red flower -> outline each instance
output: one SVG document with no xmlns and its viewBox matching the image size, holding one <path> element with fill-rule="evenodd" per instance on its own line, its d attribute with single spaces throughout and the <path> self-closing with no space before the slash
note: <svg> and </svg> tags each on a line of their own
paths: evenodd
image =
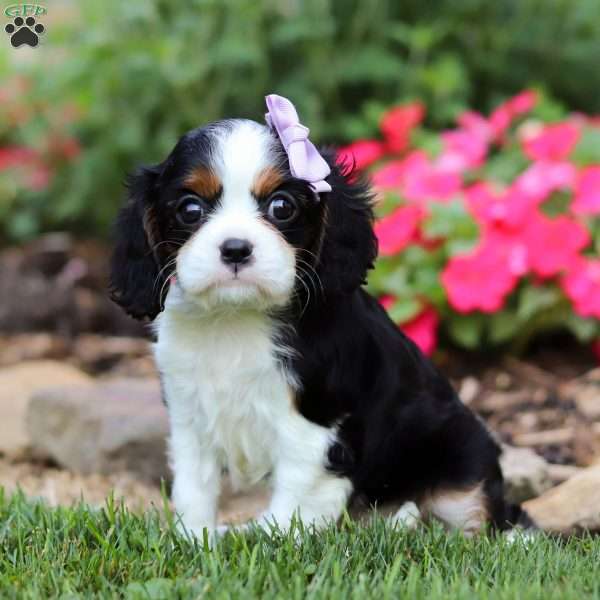
<svg viewBox="0 0 600 600">
<path fill-rule="evenodd" d="M 432 307 L 427 307 L 418 315 L 409 321 L 400 325 L 401 330 L 417 345 L 424 354 L 431 355 L 435 349 L 437 344 L 437 330 L 439 322 L 439 317 Z"/>
<path fill-rule="evenodd" d="M 572 263 L 567 273 L 562 280 L 562 287 L 566 295 L 573 303 L 575 312 L 584 317 L 594 317 L 600 319 L 600 259 L 593 259 L 580 257 Z"/>
<path fill-rule="evenodd" d="M 584 226 L 568 217 L 562 216 L 551 219 L 539 213 L 528 225 L 524 234 L 524 240 L 527 245 L 531 270 L 541 277 L 549 277 L 569 268 L 577 260 L 579 251 L 586 247 L 590 242 L 590 234 Z"/>
<path fill-rule="evenodd" d="M 422 208 L 414 205 L 406 205 L 398 208 L 392 213 L 382 218 L 375 223 L 375 234 L 379 242 L 379 254 L 382 256 L 388 256 L 393 255 L 399 252 L 412 242 L 416 240 L 420 223 L 423 216 Z"/>
<path fill-rule="evenodd" d="M 564 122 L 543 127 L 540 132 L 534 134 L 526 137 L 523 142 L 523 151 L 526 156 L 532 160 L 550 160 L 558 161 L 566 159 L 579 141 L 581 133 L 579 127 L 573 123 Z"/>
<path fill-rule="evenodd" d="M 37 151 L 31 148 L 20 146 L 10 146 L 8 147 L 0 148 L 0 171 L 13 167 L 22 166 L 27 163 L 30 163 L 39 159 L 39 155 Z"/>
<path fill-rule="evenodd" d="M 386 112 L 383 116 L 380 123 L 380 128 L 386 141 L 388 149 L 392 152 L 397 153 L 403 152 L 409 145 L 411 132 L 416 126 L 422 122 L 425 112 L 424 106 L 419 101 L 395 107 Z"/>
<path fill-rule="evenodd" d="M 465 313 L 477 310 L 487 313 L 492 313 L 501 309 L 507 296 L 514 288 L 517 282 L 517 276 L 509 270 L 505 257 L 499 249 L 492 246 L 487 245 L 480 247 L 470 254 L 451 258 L 442 272 L 441 279 L 447 294 L 450 305 L 458 312 Z"/>
<path fill-rule="evenodd" d="M 337 162 L 341 164 L 353 166 L 358 170 L 364 169 L 381 158 L 385 152 L 385 148 L 383 143 L 375 140 L 360 140 L 339 149 L 337 153 Z"/>
<path fill-rule="evenodd" d="M 579 175 L 575 188 L 574 200 L 571 205 L 571 208 L 575 214 L 600 214 L 600 165 L 594 165 L 583 169 Z"/>
<path fill-rule="evenodd" d="M 52 176 L 52 172 L 42 159 L 38 151 L 28 147 L 12 146 L 13 147 L 0 148 L 0 171 L 8 169 L 16 169 L 17 173 L 17 179 L 21 184 L 30 189 L 35 191 L 43 189 L 48 185 Z"/>
</svg>

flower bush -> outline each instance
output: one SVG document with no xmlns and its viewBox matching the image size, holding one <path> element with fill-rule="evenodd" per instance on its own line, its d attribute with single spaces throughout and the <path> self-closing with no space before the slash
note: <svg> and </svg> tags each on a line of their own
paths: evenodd
<svg viewBox="0 0 600 600">
<path fill-rule="evenodd" d="M 427 353 L 433 353 L 440 333 L 462 347 L 479 349 L 505 345 L 522 350 L 532 338 L 542 331 L 567 329 L 584 342 L 593 342 L 593 350 L 599 354 L 600 312 L 600 120 L 580 114 L 565 114 L 537 91 L 527 90 L 501 104 L 488 117 L 470 110 L 459 115 L 455 128 L 437 135 L 421 127 L 426 110 L 420 102 L 395 106 L 380 118 L 381 139 L 357 141 L 339 150 L 339 159 L 368 174 L 377 189 L 380 218 L 376 224 L 381 256 L 369 284 L 398 325 Z"/>
<path fill-rule="evenodd" d="M 64 221 L 55 203 L 48 202 L 46 194 L 57 174 L 65 165 L 73 163 L 81 151 L 79 141 L 67 131 L 76 114 L 74 108 L 63 105 L 51 106 L 47 103 L 25 102 L 33 82 L 21 75 L 15 75 L 0 84 L 0 240 L 28 237 L 46 228 L 50 228 L 58 222 L 64 226 Z"/>
</svg>

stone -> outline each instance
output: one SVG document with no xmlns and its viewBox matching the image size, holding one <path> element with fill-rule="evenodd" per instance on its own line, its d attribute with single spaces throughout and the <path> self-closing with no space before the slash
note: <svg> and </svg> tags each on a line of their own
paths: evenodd
<svg viewBox="0 0 600 600">
<path fill-rule="evenodd" d="M 161 400 L 160 385 L 158 380 L 115 379 L 97 383 L 93 386 L 63 387 L 41 390 L 32 397 L 27 415 L 27 426 L 35 455 L 50 458 L 59 465 L 81 474 L 99 473 L 104 474 L 125 471 L 133 472 L 143 480 L 157 482 L 169 476 L 166 454 L 166 439 L 168 431 L 167 411 Z"/>
<path fill-rule="evenodd" d="M 550 488 L 552 484 L 549 472 L 549 465 L 546 460 L 529 448 L 518 448 L 503 444 L 500 462 L 505 482 L 505 496 L 511 502 L 520 504 L 525 501 L 538 496 Z"/>
<path fill-rule="evenodd" d="M 600 368 L 597 368 L 575 379 L 567 384 L 562 391 L 562 396 L 575 402 L 578 410 L 587 418 L 593 420 L 600 420 Z"/>
<path fill-rule="evenodd" d="M 30 397 L 33 393 L 49 386 L 68 386 L 73 385 L 84 386 L 90 384 L 92 379 L 80 370 L 66 363 L 52 360 L 34 360 L 0 369 L 0 453 L 10 457 L 18 457 L 29 451 L 29 439 L 25 425 L 25 418 Z"/>
<path fill-rule="evenodd" d="M 563 483 L 546 492 L 538 498 L 526 502 L 523 506 L 528 513 L 538 526 L 547 531 L 568 534 L 589 530 L 596 532 L 600 531 L 600 464 L 584 469 Z"/>
</svg>

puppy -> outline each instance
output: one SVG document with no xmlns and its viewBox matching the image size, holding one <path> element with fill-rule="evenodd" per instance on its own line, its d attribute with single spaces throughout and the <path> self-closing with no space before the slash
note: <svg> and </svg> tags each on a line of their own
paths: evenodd
<svg viewBox="0 0 600 600">
<path fill-rule="evenodd" d="M 373 228 L 372 196 L 368 185 L 328 153 L 318 153 L 288 100 L 272 95 L 267 126 L 240 119 L 220 121 L 184 134 L 163 163 L 139 169 L 129 180 L 129 197 L 118 218 L 116 247 L 112 261 L 112 298 L 135 318 L 154 320 L 154 350 L 170 418 L 170 452 L 174 477 L 172 500 L 186 530 L 201 537 L 204 528 L 215 532 L 220 480 L 225 468 L 237 489 L 270 477 L 273 489 L 270 504 L 261 519 L 286 529 L 295 515 L 317 527 L 338 519 L 350 502 L 372 505 L 415 503 L 424 517 L 432 516 L 471 535 L 487 523 L 503 530 L 520 519 L 520 509 L 504 502 L 498 447 L 480 420 L 462 404 L 448 382 L 389 318 L 378 302 L 361 287 L 378 253 Z"/>
</svg>

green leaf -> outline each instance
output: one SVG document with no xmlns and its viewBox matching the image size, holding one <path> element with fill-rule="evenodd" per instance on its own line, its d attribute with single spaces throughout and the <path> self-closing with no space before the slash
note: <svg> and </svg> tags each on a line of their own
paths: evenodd
<svg viewBox="0 0 600 600">
<path fill-rule="evenodd" d="M 388 312 L 391 318 L 395 323 L 400 324 L 407 322 L 418 315 L 422 309 L 422 302 L 414 297 L 401 297 L 396 300 Z"/>
<path fill-rule="evenodd" d="M 454 315 L 449 318 L 448 325 L 448 332 L 450 336 L 456 343 L 465 348 L 469 349 L 473 349 L 478 346 L 482 338 L 484 322 L 480 313 L 474 313 L 471 315 Z"/>
<path fill-rule="evenodd" d="M 568 330 L 571 331 L 580 342 L 589 342 L 591 341 L 600 335 L 600 323 L 598 320 L 591 318 L 583 318 L 571 312 L 566 319 L 565 324 Z"/>
<path fill-rule="evenodd" d="M 489 341 L 493 344 L 501 344 L 507 342 L 516 335 L 522 326 L 521 322 L 514 313 L 506 310 L 490 315 L 487 328 Z"/>
<path fill-rule="evenodd" d="M 521 321 L 526 321 L 532 318 L 542 311 L 550 309 L 560 304 L 562 300 L 562 296 L 560 292 L 556 287 L 529 285 L 522 288 L 518 301 L 517 318 Z"/>
<path fill-rule="evenodd" d="M 572 160 L 578 165 L 583 166 L 595 163 L 600 163 L 600 129 L 596 128 L 587 128 L 583 130 L 582 135 L 572 154 Z"/>
<path fill-rule="evenodd" d="M 445 239 L 472 241 L 477 237 L 478 229 L 476 223 L 467 211 L 463 203 L 459 200 L 454 200 L 447 203 L 438 203 L 432 202 L 429 206 L 429 215 L 424 222 L 422 228 L 425 237 L 430 240 Z"/>
</svg>

